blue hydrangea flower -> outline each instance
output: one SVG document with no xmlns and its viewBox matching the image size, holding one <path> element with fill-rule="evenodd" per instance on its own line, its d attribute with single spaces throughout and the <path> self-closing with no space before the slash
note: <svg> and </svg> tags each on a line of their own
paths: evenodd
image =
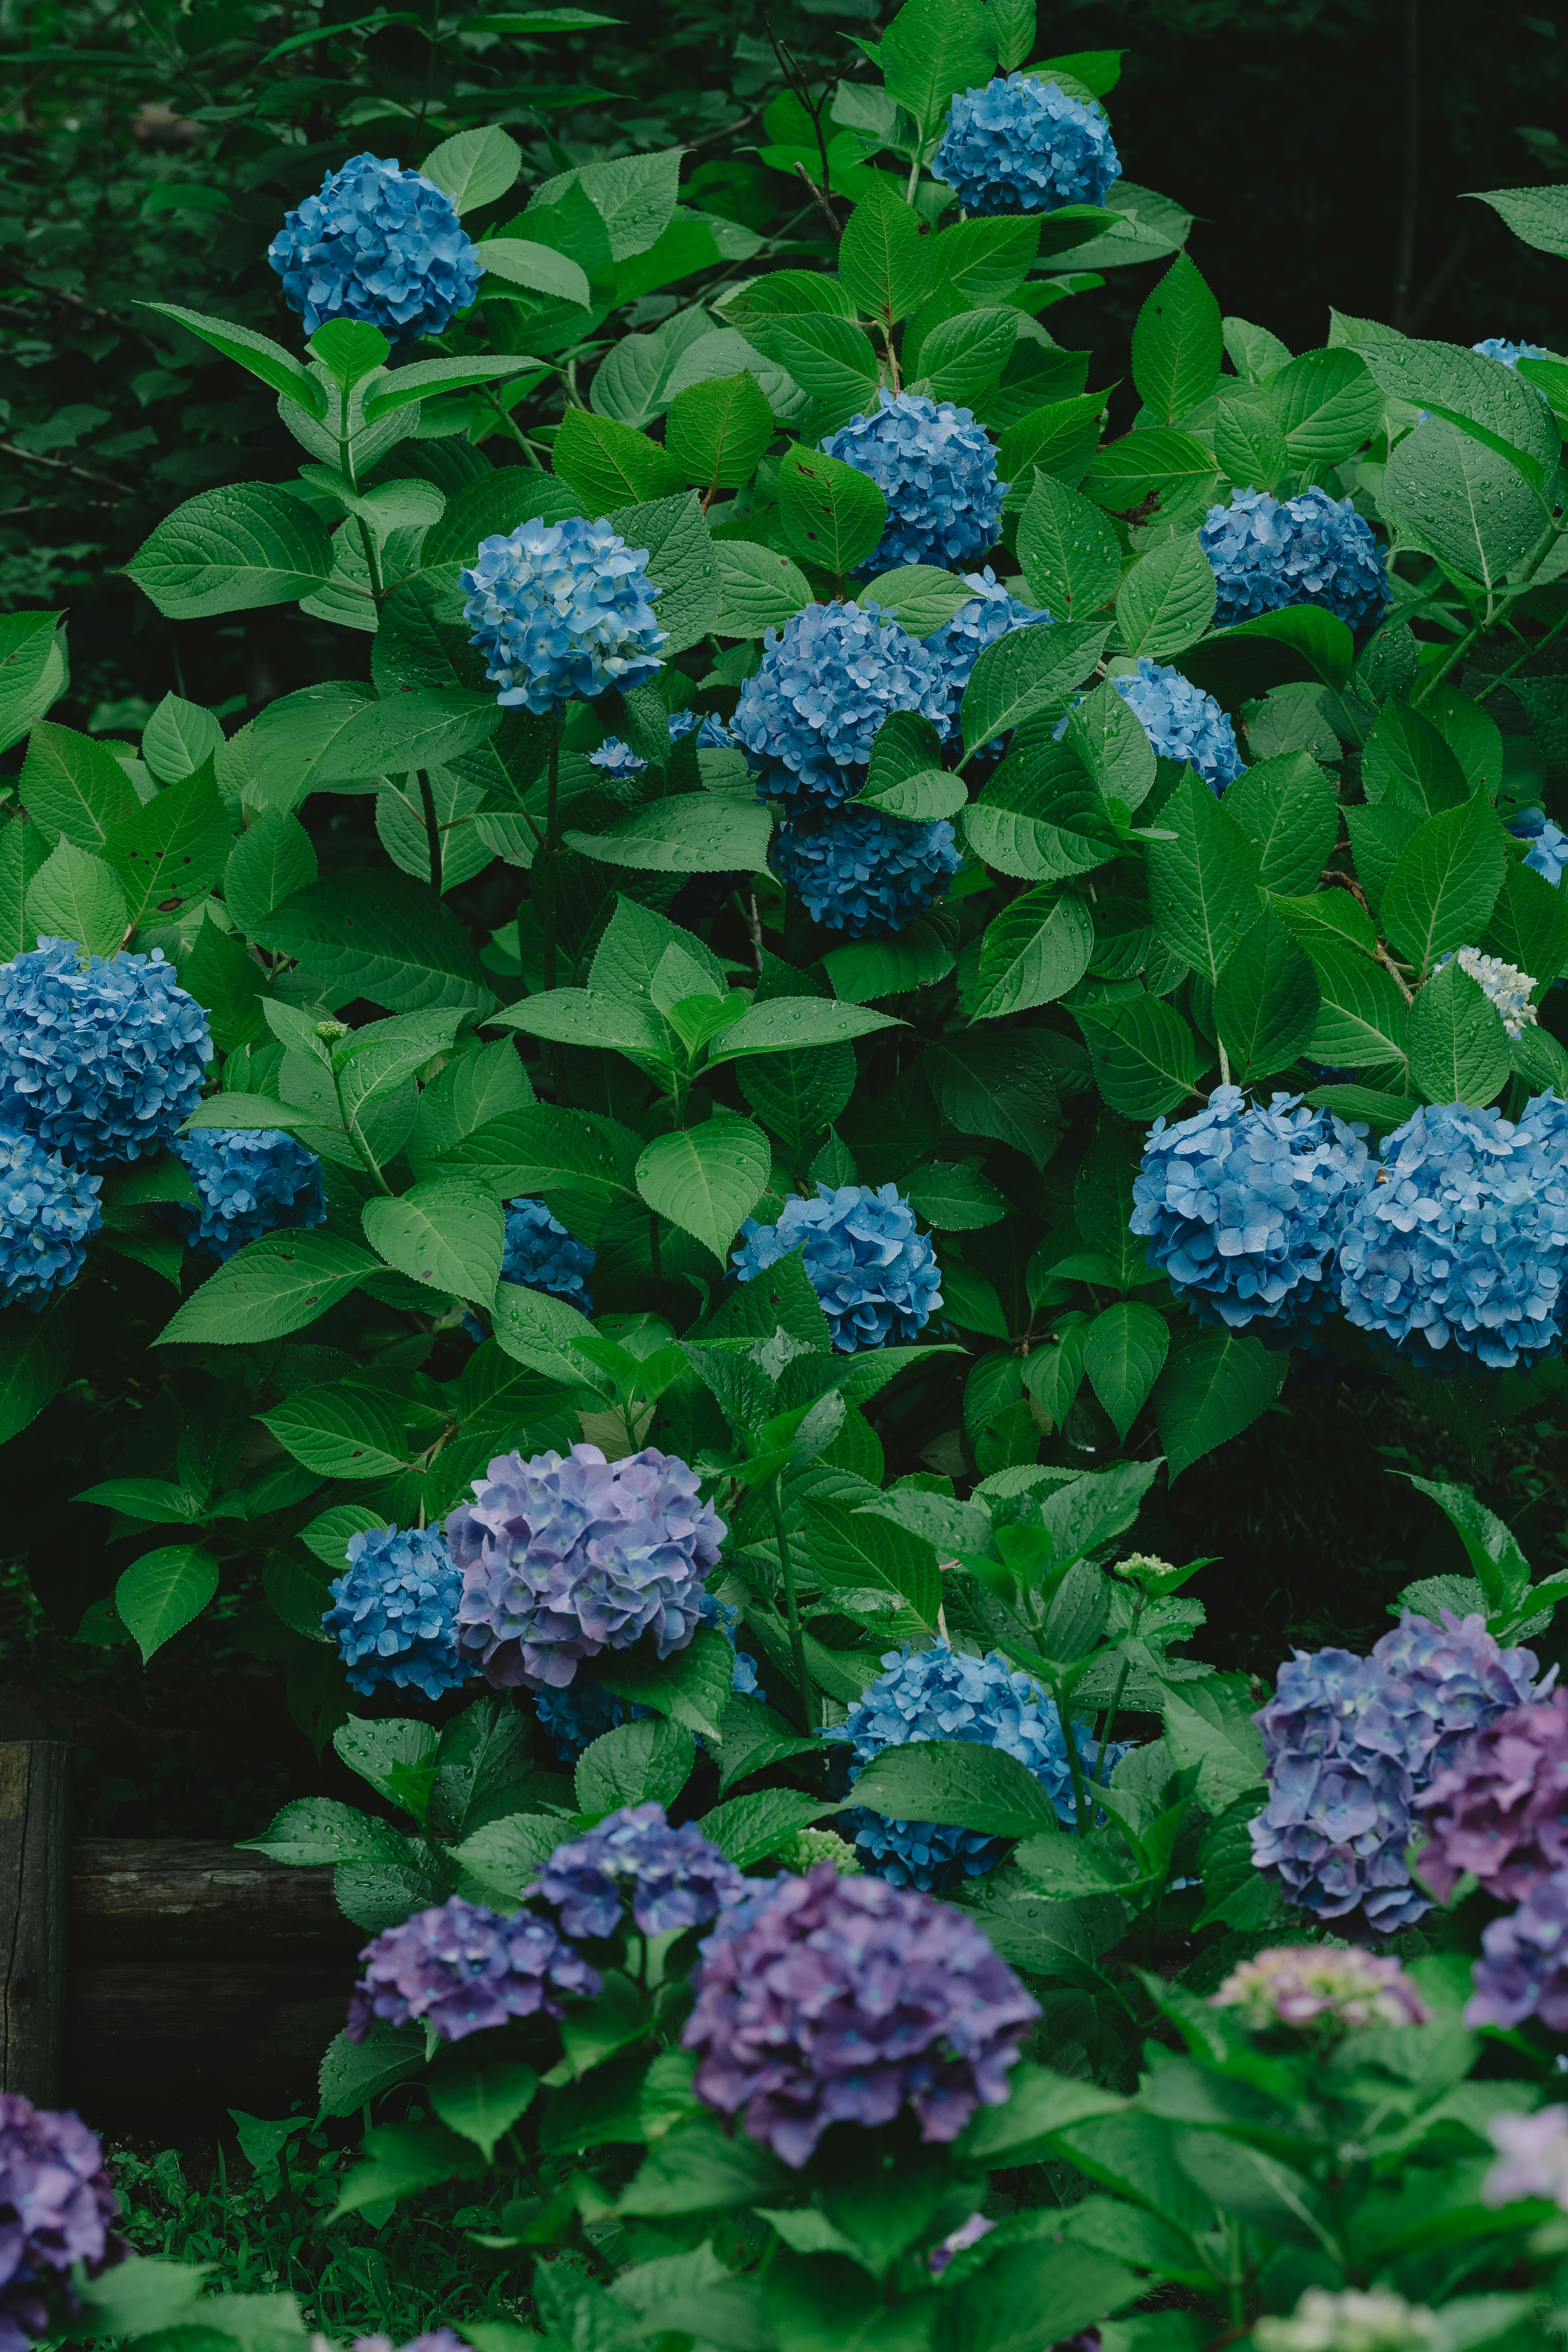
<svg viewBox="0 0 1568 2352">
<path fill-rule="evenodd" d="M 859 568 L 869 574 L 900 563 L 952 565 L 972 559 L 996 541 L 1004 496 L 1009 485 L 996 479 L 996 450 L 969 409 L 908 392 L 891 393 L 882 387 L 877 414 L 856 415 L 820 446 L 879 484 L 888 502 L 888 523 L 875 552 Z"/>
<path fill-rule="evenodd" d="M 1245 771 L 1231 722 L 1215 699 L 1190 682 L 1174 668 L 1140 656 L 1135 673 L 1114 677 L 1110 683 L 1139 718 L 1157 755 L 1190 763 L 1217 796 Z"/>
<path fill-rule="evenodd" d="M 624 740 L 611 736 L 587 756 L 588 761 L 615 775 L 631 775 L 647 770 L 647 762 L 637 755 Z"/>
<path fill-rule="evenodd" d="M 1545 349 L 1529 342 L 1516 342 L 1504 338 L 1489 337 L 1472 344 L 1471 349 L 1477 353 L 1498 360 L 1512 371 L 1516 371 L 1520 358 L 1542 359 L 1551 356 Z"/>
<path fill-rule="evenodd" d="M 1499 1013 L 1510 1042 L 1517 1042 L 1527 1025 L 1537 1024 L 1538 1011 L 1530 999 L 1538 983 L 1534 977 L 1510 964 L 1474 947 L 1464 946 L 1437 957 L 1435 970 L 1457 961 L 1460 970 L 1476 982 Z"/>
<path fill-rule="evenodd" d="M 647 551 L 630 551 L 607 520 L 570 520 L 550 525 L 538 519 L 481 541 L 471 565 L 458 576 L 468 597 L 463 614 L 472 632 L 469 641 L 487 654 L 487 677 L 498 686 L 498 702 L 542 714 L 575 697 L 595 698 L 610 686 L 625 691 L 648 681 L 662 665 L 657 650 L 666 642 L 651 606 L 663 592 L 647 578 Z"/>
<path fill-rule="evenodd" d="M 624 1701 L 586 1677 L 578 1677 L 563 1689 L 542 1688 L 534 1696 L 537 1718 L 553 1742 L 559 1759 L 574 1765 L 595 1739 L 626 1721 L 637 1719 L 654 1712 L 639 1703 Z M 699 1603 L 700 1618 L 723 1633 L 735 1654 L 731 1692 L 764 1702 L 766 1694 L 758 1685 L 755 1660 L 735 1648 L 740 1612 L 704 1589 Z"/>
<path fill-rule="evenodd" d="M 1515 837 L 1531 844 L 1523 862 L 1555 887 L 1559 887 L 1564 869 L 1568 867 L 1568 836 L 1539 807 L 1520 810 L 1508 827 Z"/>
<path fill-rule="evenodd" d="M 1121 168 L 1106 119 L 1098 107 L 1067 97 L 1057 83 L 1016 71 L 953 97 L 947 127 L 931 168 L 935 177 L 954 189 L 966 213 L 983 215 L 1054 211 L 1064 204 L 1102 205 Z"/>
<path fill-rule="evenodd" d="M 82 1269 L 86 1242 L 102 1224 L 99 1197 L 102 1180 L 68 1165 L 23 1130 L 0 1128 L 0 1300 L 7 1306 L 25 1301 L 38 1310 L 51 1291 L 69 1285 Z"/>
<path fill-rule="evenodd" d="M 1270 1789 L 1265 1811 L 1248 1825 L 1257 1866 L 1278 1878 L 1289 1900 L 1326 1921 L 1352 1921 L 1383 1936 L 1416 1923 L 1431 1906 L 1411 1882 L 1405 1856 L 1416 1827 L 1415 1801 L 1455 1757 L 1470 1735 L 1531 1697 L 1537 1658 L 1526 1648 L 1500 1649 L 1479 1614 L 1461 1621 L 1445 1610 L 1440 1623 L 1408 1614 L 1363 1658 L 1341 1649 L 1296 1653 L 1279 1670 L 1276 1696 L 1258 1712 Z"/>
<path fill-rule="evenodd" d="M 1046 609 L 1029 607 L 996 581 L 990 565 L 981 572 L 964 574 L 965 583 L 976 593 L 953 616 L 922 641 L 942 665 L 946 682 L 950 727 L 956 729 L 964 688 L 982 652 L 1006 635 L 1025 626 L 1051 624 L 1054 616 Z"/>
<path fill-rule="evenodd" d="M 736 1280 L 747 1282 L 804 1244 L 802 1263 L 824 1307 L 836 1349 L 851 1353 L 912 1339 L 942 1304 L 940 1271 L 929 1235 L 918 1233 L 909 1202 L 893 1185 L 834 1187 L 819 1181 L 816 1199 L 787 1198 L 776 1224 L 762 1225 L 749 1217 L 741 1227 L 742 1247 L 732 1255 Z"/>
<path fill-rule="evenodd" d="M 202 1201 L 200 1209 L 167 1203 L 160 1213 L 182 1234 L 188 1246 L 225 1262 L 245 1244 L 273 1230 L 319 1228 L 327 1216 L 321 1160 L 283 1131 L 266 1129 L 197 1129 L 173 1139 L 173 1149 L 184 1166 Z"/>
<path fill-rule="evenodd" d="M 0 1123 L 20 1126 L 70 1162 L 96 1166 L 153 1155 L 168 1143 L 197 1104 L 213 1048 L 204 1009 L 177 983 L 174 969 L 157 950 L 151 956 L 120 953 L 107 961 L 84 955 L 75 942 L 48 938 L 0 969 Z"/>
<path fill-rule="evenodd" d="M 848 1774 L 852 1786 L 862 1768 L 888 1748 L 930 1740 L 971 1740 L 1004 1751 L 1024 1764 L 1046 1790 L 1064 1826 L 1077 1823 L 1070 1766 L 1058 1707 L 997 1652 L 976 1657 L 941 1641 L 913 1654 L 907 1646 L 882 1657 L 883 1673 L 868 1685 L 842 1725 L 823 1732 L 827 1740 L 847 1743 L 856 1760 Z M 994 1869 L 1005 1849 L 1003 1841 L 961 1827 L 891 1821 L 861 1808 L 843 1819 L 854 1827 L 857 1851 L 866 1866 L 900 1885 L 939 1890 Z M 1100 1753 L 1085 1723 L 1074 1723 L 1073 1734 L 1086 1780 L 1109 1775 L 1128 1747 L 1113 1742 L 1100 1774 Z"/>
<path fill-rule="evenodd" d="M 285 225 L 268 248 L 270 265 L 282 279 L 285 299 L 312 336 L 327 321 L 338 318 L 374 324 L 395 346 L 444 331 L 454 313 L 472 304 L 484 269 L 448 196 L 422 174 L 365 152 L 324 176 L 320 194 L 307 197 L 285 216 Z"/>
<path fill-rule="evenodd" d="M 669 713 L 667 723 L 669 740 L 673 744 L 681 740 L 700 725 L 699 714 L 690 709 L 683 709 Z"/>
<path fill-rule="evenodd" d="M 348 1569 L 330 1587 L 335 1605 L 322 1616 L 323 1628 L 337 1639 L 351 1688 L 369 1696 L 382 1685 L 417 1689 L 431 1701 L 462 1684 L 476 1669 L 457 1650 L 457 1612 L 463 1581 L 443 1535 L 436 1528 L 389 1528 L 358 1532 L 347 1543 Z"/>
<path fill-rule="evenodd" d="M 697 737 L 698 749 L 718 750 L 738 748 L 736 740 L 728 724 L 717 716 L 710 714 L 702 719 Z"/>
<path fill-rule="evenodd" d="M 799 895 L 814 922 L 854 939 L 898 932 L 945 896 L 951 878 L 963 863 L 951 823 L 942 819 L 921 824 L 889 817 L 873 809 L 852 806 L 815 829 L 785 823 L 775 835 L 773 863 L 781 881 Z"/>
<path fill-rule="evenodd" d="M 705 1590 L 700 1597 L 700 1611 L 702 1621 L 715 1627 L 723 1634 L 734 1654 L 731 1690 L 733 1695 L 753 1697 L 765 1704 L 765 1692 L 759 1686 L 756 1662 L 749 1654 L 738 1650 L 740 1612 L 734 1605 L 721 1601 L 717 1594 Z"/>
<path fill-rule="evenodd" d="M 1282 503 L 1269 494 L 1238 488 L 1228 506 L 1213 506 L 1199 536 L 1219 585 L 1215 624 L 1223 627 L 1297 604 L 1311 604 L 1333 613 L 1356 632 L 1370 631 L 1383 617 L 1392 601 L 1384 559 L 1371 529 L 1348 498 L 1337 502 L 1315 484 Z"/>
<path fill-rule="evenodd" d="M 589 1283 L 596 1257 L 594 1249 L 574 1238 L 552 1215 L 542 1200 L 524 1197 L 508 1202 L 505 1216 L 505 1238 L 500 1278 L 504 1281 L 563 1297 L 587 1314 L 593 1310 Z"/>
<path fill-rule="evenodd" d="M 1531 1100 L 1517 1126 L 1491 1108 L 1426 1106 L 1380 1144 L 1381 1165 L 1347 1210 L 1337 1262 L 1341 1306 L 1352 1323 L 1389 1341 L 1416 1368 L 1447 1374 L 1460 1355 L 1497 1369 L 1530 1365 L 1561 1349 L 1567 1297 L 1563 1270 L 1568 1242 L 1568 1108 L 1550 1091 Z"/>
<path fill-rule="evenodd" d="M 850 601 L 807 606 L 779 631 L 766 631 L 762 666 L 743 683 L 731 734 L 758 774 L 758 797 L 777 802 L 791 817 L 814 817 L 841 806 L 865 782 L 875 736 L 891 711 L 916 711 L 930 719 L 943 737 L 949 730 L 946 677 L 938 656 L 883 614 L 878 604 Z"/>
<path fill-rule="evenodd" d="M 671 1829 L 662 1806 L 652 1801 L 615 1811 L 585 1835 L 556 1846 L 537 1881 L 524 1890 L 524 1900 L 540 1895 L 558 1909 L 561 1929 L 569 1937 L 606 1937 L 621 1925 L 623 1903 L 629 1898 L 633 1920 L 645 1936 L 705 1924 L 751 1893 L 750 1883 L 692 1823 Z"/>
<path fill-rule="evenodd" d="M 1365 1128 L 1352 1128 L 1326 1111 L 1301 1108 L 1300 1097 L 1276 1093 L 1268 1108 L 1247 1104 L 1239 1087 L 1224 1086 L 1214 1088 L 1206 1108 L 1170 1127 L 1163 1117 L 1149 1132 L 1140 1172 L 1134 1181 L 1131 1232 L 1148 1240 L 1147 1261 L 1167 1274 L 1173 1290 L 1203 1321 L 1248 1328 L 1275 1345 L 1290 1345 L 1300 1332 L 1322 1319 L 1335 1304 L 1334 1259 L 1345 1211 L 1366 1181 Z"/>
</svg>

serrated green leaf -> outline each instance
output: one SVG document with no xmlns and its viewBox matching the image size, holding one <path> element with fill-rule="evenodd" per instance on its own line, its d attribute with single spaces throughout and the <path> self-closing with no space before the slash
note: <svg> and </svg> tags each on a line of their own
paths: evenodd
<svg viewBox="0 0 1568 2352">
<path fill-rule="evenodd" d="M 218 1590 L 218 1567 L 210 1555 L 195 1547 L 173 1545 L 144 1554 L 120 1576 L 115 1588 L 115 1612 L 137 1642 L 144 1664 L 207 1606 Z"/>
<path fill-rule="evenodd" d="M 372 1199 L 363 1208 L 363 1222 L 366 1238 L 389 1265 L 434 1291 L 488 1305 L 500 1280 L 506 1223 L 500 1203 L 487 1186 L 455 1176 L 444 1176 L 418 1184 L 399 1199 Z"/>
<path fill-rule="evenodd" d="M 1042 884 L 1010 901 L 987 926 L 982 937 L 980 958 L 968 1010 L 972 1021 L 993 1019 L 1058 1000 L 1072 988 L 1089 968 L 1094 935 L 1093 922 L 1082 900 Z"/>
<path fill-rule="evenodd" d="M 702 1243 L 724 1265 L 742 1221 L 750 1213 L 767 1182 L 773 1156 L 765 1134 L 750 1121 L 731 1116 L 717 1116 L 692 1129 L 657 1137 L 644 1148 L 637 1166 L 637 1186 L 652 1210 Z"/>
<path fill-rule="evenodd" d="M 1452 959 L 1436 971 L 1416 993 L 1409 1013 L 1410 1076 L 1428 1102 L 1445 1104 L 1457 1101 L 1481 1107 L 1492 1101 L 1507 1081 L 1510 1064 L 1509 1039 L 1498 1010 L 1477 982 Z"/>
<path fill-rule="evenodd" d="M 1479 940 L 1489 925 L 1502 882 L 1507 856 L 1501 826 L 1488 803 L 1479 796 L 1426 820 L 1415 831 L 1397 857 L 1383 895 L 1380 916 L 1385 933 L 1419 975 L 1427 973 L 1436 957 L 1447 950 Z"/>
</svg>

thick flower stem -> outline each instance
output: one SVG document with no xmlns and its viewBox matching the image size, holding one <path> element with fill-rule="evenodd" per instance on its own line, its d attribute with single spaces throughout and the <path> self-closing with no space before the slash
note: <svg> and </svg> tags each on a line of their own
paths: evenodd
<svg viewBox="0 0 1568 2352">
<path fill-rule="evenodd" d="M 558 870 L 558 797 L 560 754 L 563 718 L 559 705 L 552 714 L 549 753 L 546 824 L 542 854 L 547 860 L 546 898 L 542 927 L 543 935 L 543 972 L 545 990 L 552 990 L 556 983 L 556 909 Z"/>
<path fill-rule="evenodd" d="M 442 843 L 435 805 L 433 793 L 427 772 L 423 768 L 416 771 L 428 843 L 429 872 L 432 890 L 439 897 L 442 887 Z"/>
<path fill-rule="evenodd" d="M 773 1515 L 783 1577 L 792 1658 L 801 1703 L 803 1727 L 808 1734 L 814 1729 L 815 1698 L 805 1660 L 793 1559 L 785 1532 L 782 1509 L 779 1479 L 774 1479 L 773 1490 Z"/>
</svg>

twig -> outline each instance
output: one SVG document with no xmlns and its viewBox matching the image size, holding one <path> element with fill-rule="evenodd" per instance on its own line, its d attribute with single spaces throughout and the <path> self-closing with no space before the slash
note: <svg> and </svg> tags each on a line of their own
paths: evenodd
<svg viewBox="0 0 1568 2352">
<path fill-rule="evenodd" d="M 831 224 L 836 239 L 842 236 L 842 226 L 831 205 L 831 173 L 822 117 L 827 102 L 829 86 L 826 85 L 819 99 L 812 100 L 809 81 L 795 58 L 778 41 L 765 7 L 763 12 L 763 26 L 788 90 L 795 95 L 810 118 L 816 138 L 821 163 L 821 191 L 813 191 Z M 797 166 L 807 186 L 814 185 L 803 166 Z"/>
<path fill-rule="evenodd" d="M 13 457 L 24 462 L 66 472 L 75 477 L 103 485 L 121 497 L 130 498 L 136 496 L 135 491 L 108 477 L 68 461 L 28 451 L 9 441 L 0 441 L 0 452 Z"/>
</svg>

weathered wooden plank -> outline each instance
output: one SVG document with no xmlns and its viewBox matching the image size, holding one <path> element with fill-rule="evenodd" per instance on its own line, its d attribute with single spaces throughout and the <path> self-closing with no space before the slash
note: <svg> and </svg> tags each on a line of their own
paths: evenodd
<svg viewBox="0 0 1568 2352">
<path fill-rule="evenodd" d="M 69 1851 L 69 1909 L 72 1965 L 181 1959 L 258 1961 L 289 1958 L 312 1966 L 331 1959 L 351 1964 L 366 1936 L 341 1915 L 333 1897 L 331 1868 L 298 1869 L 221 1841 L 77 1839 Z"/>
<path fill-rule="evenodd" d="M 95 2127 L 139 2133 L 198 2114 L 216 2125 L 231 2106 L 271 2117 L 284 2115 L 296 2099 L 313 2108 L 320 2057 L 345 2021 L 353 1972 L 352 1959 L 332 1966 L 205 1960 L 74 1964 L 69 1978 L 66 2081 L 70 2101 Z"/>
<path fill-rule="evenodd" d="M 64 2042 L 70 1748 L 61 1742 L 0 1742 L 0 2088 L 47 2106 L 60 2104 Z"/>
</svg>

